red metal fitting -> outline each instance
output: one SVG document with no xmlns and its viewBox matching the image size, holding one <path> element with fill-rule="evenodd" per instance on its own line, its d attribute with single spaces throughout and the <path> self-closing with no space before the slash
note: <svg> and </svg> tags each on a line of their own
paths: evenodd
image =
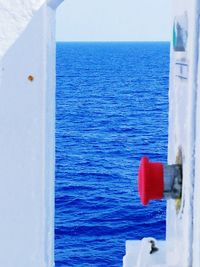
<svg viewBox="0 0 200 267">
<path fill-rule="evenodd" d="M 147 157 L 143 157 L 140 164 L 139 171 L 139 176 L 138 185 L 140 197 L 143 204 L 146 205 L 148 204 L 149 200 L 156 199 L 161 199 L 163 198 L 164 186 L 163 164 L 159 163 L 151 163 Z"/>
<path fill-rule="evenodd" d="M 150 200 L 162 199 L 164 197 L 168 199 L 171 198 L 175 199 L 181 197 L 182 183 L 182 172 L 181 165 L 164 165 L 158 162 L 150 162 L 147 157 L 142 157 L 140 165 L 138 175 L 138 186 L 141 202 L 146 206 Z"/>
</svg>

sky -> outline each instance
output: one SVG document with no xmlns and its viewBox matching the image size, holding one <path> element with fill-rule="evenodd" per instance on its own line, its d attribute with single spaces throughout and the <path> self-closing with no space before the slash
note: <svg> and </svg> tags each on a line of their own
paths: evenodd
<svg viewBox="0 0 200 267">
<path fill-rule="evenodd" d="M 171 0 L 66 0 L 57 8 L 57 22 L 56 37 L 57 41 L 170 41 L 172 31 L 171 22 Z"/>
</svg>

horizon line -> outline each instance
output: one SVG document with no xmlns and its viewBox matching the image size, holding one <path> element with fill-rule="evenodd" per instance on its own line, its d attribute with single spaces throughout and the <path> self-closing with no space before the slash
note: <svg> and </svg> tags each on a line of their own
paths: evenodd
<svg viewBox="0 0 200 267">
<path fill-rule="evenodd" d="M 140 40 L 136 41 L 135 39 L 135 41 L 129 40 L 118 40 L 120 41 L 114 40 L 107 41 L 97 40 L 88 41 L 84 40 L 56 40 L 56 43 L 64 43 L 62 42 L 71 43 L 146 43 L 144 42 L 152 43 L 156 43 L 154 42 L 161 43 L 169 43 L 172 41 L 168 40 Z"/>
</svg>

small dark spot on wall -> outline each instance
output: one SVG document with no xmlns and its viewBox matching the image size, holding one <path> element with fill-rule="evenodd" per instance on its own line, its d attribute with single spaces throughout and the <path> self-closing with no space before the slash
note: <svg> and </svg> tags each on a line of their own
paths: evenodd
<svg viewBox="0 0 200 267">
<path fill-rule="evenodd" d="M 35 78 L 31 75 L 29 75 L 28 78 L 28 80 L 32 82 L 34 79 Z"/>
</svg>

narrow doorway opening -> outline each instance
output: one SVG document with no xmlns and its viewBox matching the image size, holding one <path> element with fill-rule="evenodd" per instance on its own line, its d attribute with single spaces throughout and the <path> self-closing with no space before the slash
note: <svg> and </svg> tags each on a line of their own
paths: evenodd
<svg viewBox="0 0 200 267">
<path fill-rule="evenodd" d="M 145 154 L 156 160 L 166 161 L 167 151 L 168 91 L 169 59 L 169 43 L 160 28 L 160 24 L 165 23 L 166 31 L 169 24 L 168 4 L 165 0 L 167 17 L 163 23 L 163 14 L 147 14 L 149 2 L 144 0 L 139 4 L 132 1 L 111 1 L 107 3 L 103 1 L 76 1 L 65 1 L 57 10 L 57 66 L 56 121 L 56 185 L 55 244 L 55 253 L 56 267 L 73 266 L 79 267 L 122 266 L 122 258 L 125 253 L 125 241 L 129 239 L 140 239 L 146 236 L 154 236 L 159 239 L 165 239 L 165 202 L 153 203 L 150 207 L 144 208 L 140 203 L 137 191 L 137 173 L 140 157 Z M 157 9 L 161 11 L 161 4 L 156 0 Z M 138 12 L 137 20 L 132 19 Z M 147 10 L 141 10 L 146 5 Z M 138 25 L 133 25 L 136 20 Z"/>
</svg>

